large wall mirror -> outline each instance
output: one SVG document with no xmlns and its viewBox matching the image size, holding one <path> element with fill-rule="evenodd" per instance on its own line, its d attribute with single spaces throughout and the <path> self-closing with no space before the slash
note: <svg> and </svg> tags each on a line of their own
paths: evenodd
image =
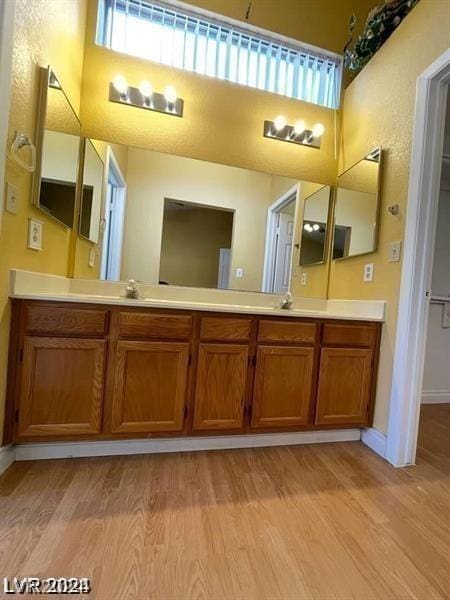
<svg viewBox="0 0 450 600">
<path fill-rule="evenodd" d="M 67 227 L 73 227 L 79 159 L 81 132 L 81 126 L 76 114 L 63 90 L 61 85 L 55 73 L 49 68 L 40 68 L 40 89 L 36 135 L 37 163 L 33 181 L 33 202 L 41 209 Z"/>
<path fill-rule="evenodd" d="M 301 228 L 301 234 L 299 266 L 308 266 L 318 264 L 323 264 L 327 259 L 326 253 L 327 248 L 328 225 L 329 221 L 331 189 L 330 186 L 324 186 L 304 199 L 304 207 L 303 218 Z"/>
<path fill-rule="evenodd" d="M 350 257 L 374 252 L 377 247 L 378 219 L 380 194 L 380 178 L 382 162 L 382 148 L 376 148 L 361 160 L 339 176 L 337 185 L 334 215 L 333 250 L 333 259 L 345 259 Z"/>
<path fill-rule="evenodd" d="M 84 142 L 84 155 L 82 185 L 82 192 L 79 227 L 79 233 L 83 237 L 94 243 L 98 243 L 99 239 L 99 231 L 103 198 L 104 163 L 92 140 L 86 138 Z"/>
<path fill-rule="evenodd" d="M 83 205 L 80 223 L 80 235 L 94 241 L 99 214 L 95 200 L 95 186 L 101 187 L 102 163 L 106 164 L 102 216 L 104 226 L 98 242 L 101 258 L 98 265 L 100 278 L 114 281 L 132 279 L 150 284 L 185 286 L 273 293 L 283 293 L 289 289 L 293 256 L 298 260 L 293 248 L 299 190 L 304 182 L 285 177 L 98 140 L 90 140 L 86 144 L 83 184 Z M 75 269 L 75 275 L 87 272 L 81 267 Z M 327 216 L 320 214 L 320 222 L 326 224 Z M 87 172 L 98 175 L 88 181 Z"/>
</svg>

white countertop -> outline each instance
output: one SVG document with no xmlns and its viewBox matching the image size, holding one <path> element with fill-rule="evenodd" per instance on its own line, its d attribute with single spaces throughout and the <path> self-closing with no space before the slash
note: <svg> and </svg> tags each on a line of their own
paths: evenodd
<svg viewBox="0 0 450 600">
<path fill-rule="evenodd" d="M 70 279 L 18 270 L 13 270 L 11 274 L 10 297 L 15 299 L 49 301 L 156 308 L 266 315 L 286 317 L 356 320 L 383 322 L 385 318 L 385 302 L 381 301 L 305 299 L 301 298 L 294 298 L 293 309 L 285 310 L 277 308 L 281 296 L 255 293 L 235 292 L 181 288 L 140 285 L 141 294 L 145 292 L 145 297 L 135 300 L 125 298 L 123 294 L 124 284 L 113 282 L 100 282 Z M 102 293 L 81 292 L 75 293 L 71 288 L 83 290 L 102 291 Z M 152 290 L 160 297 L 151 297 Z M 104 293 L 105 290 L 111 290 L 111 294 Z M 180 300 L 173 297 L 179 296 Z M 189 298 L 190 294 L 194 299 Z"/>
</svg>

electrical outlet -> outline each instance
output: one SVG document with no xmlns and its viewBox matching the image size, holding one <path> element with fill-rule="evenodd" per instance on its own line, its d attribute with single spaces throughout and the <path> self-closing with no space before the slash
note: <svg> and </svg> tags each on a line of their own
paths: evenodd
<svg viewBox="0 0 450 600">
<path fill-rule="evenodd" d="M 5 210 L 12 214 L 17 214 L 19 195 L 18 188 L 10 183 L 7 183 L 6 192 L 6 199 Z"/>
<path fill-rule="evenodd" d="M 244 269 L 242 268 L 236 268 L 236 278 L 243 278 L 244 273 Z"/>
<path fill-rule="evenodd" d="M 304 271 L 301 275 L 301 284 L 302 286 L 306 286 L 307 284 L 307 273 L 305 272 Z"/>
<path fill-rule="evenodd" d="M 96 254 L 95 248 L 91 247 L 89 251 L 89 253 L 88 266 L 92 268 L 95 266 L 95 262 Z"/>
<path fill-rule="evenodd" d="M 369 282 L 373 281 L 374 273 L 374 265 L 373 263 L 369 263 L 364 265 L 364 274 L 363 278 L 364 282 Z"/>
<path fill-rule="evenodd" d="M 389 246 L 389 262 L 396 262 L 400 261 L 401 253 L 401 241 L 397 241 L 399 242 L 392 242 Z"/>
</svg>

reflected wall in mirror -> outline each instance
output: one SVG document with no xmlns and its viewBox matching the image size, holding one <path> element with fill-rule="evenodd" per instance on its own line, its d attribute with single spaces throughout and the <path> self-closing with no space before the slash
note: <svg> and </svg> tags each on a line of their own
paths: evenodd
<svg viewBox="0 0 450 600">
<path fill-rule="evenodd" d="M 84 144 L 84 155 L 82 185 L 82 192 L 79 227 L 79 232 L 81 236 L 96 244 L 99 242 L 99 232 L 103 195 L 104 164 L 92 141 L 86 137 Z"/>
<path fill-rule="evenodd" d="M 33 180 L 33 202 L 42 210 L 69 228 L 73 228 L 79 158 L 81 126 L 76 114 L 64 92 L 54 72 L 49 68 L 40 68 L 40 93 L 36 134 L 37 164 Z"/>
<path fill-rule="evenodd" d="M 380 178 L 382 159 L 382 148 L 376 148 L 360 161 L 338 177 L 334 214 L 333 255 L 333 259 L 342 259 L 373 252 L 377 249 Z"/>
<path fill-rule="evenodd" d="M 281 293 L 289 288 L 292 260 L 293 239 L 299 182 L 294 179 L 132 147 L 91 140 L 105 163 L 104 232 L 99 241 L 101 256 L 100 279 L 125 281 L 130 278 L 150 284 L 171 285 Z M 283 243 L 278 243 L 276 227 L 269 236 L 268 223 L 269 219 L 280 220 L 286 224 Z M 75 276 L 96 276 L 95 270 L 88 271 L 80 264 L 75 266 Z M 77 251 L 77 260 L 86 261 L 86 255 Z M 109 158 L 105 160 L 105 147 Z"/>
<path fill-rule="evenodd" d="M 304 199 L 304 208 L 301 235 L 299 264 L 302 266 L 307 266 L 324 263 L 327 260 L 326 251 L 330 205 L 330 186 L 324 186 Z"/>
</svg>

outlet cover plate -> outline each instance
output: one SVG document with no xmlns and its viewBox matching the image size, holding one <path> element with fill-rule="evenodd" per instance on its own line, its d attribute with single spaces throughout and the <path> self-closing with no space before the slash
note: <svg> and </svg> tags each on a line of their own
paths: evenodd
<svg viewBox="0 0 450 600">
<path fill-rule="evenodd" d="M 6 192 L 5 210 L 10 213 L 15 215 L 17 213 L 19 197 L 19 192 L 17 187 L 13 184 L 7 183 Z"/>
<path fill-rule="evenodd" d="M 364 282 L 371 282 L 373 281 L 374 273 L 374 265 L 373 263 L 369 263 L 364 265 L 364 276 L 363 278 Z"/>
</svg>

